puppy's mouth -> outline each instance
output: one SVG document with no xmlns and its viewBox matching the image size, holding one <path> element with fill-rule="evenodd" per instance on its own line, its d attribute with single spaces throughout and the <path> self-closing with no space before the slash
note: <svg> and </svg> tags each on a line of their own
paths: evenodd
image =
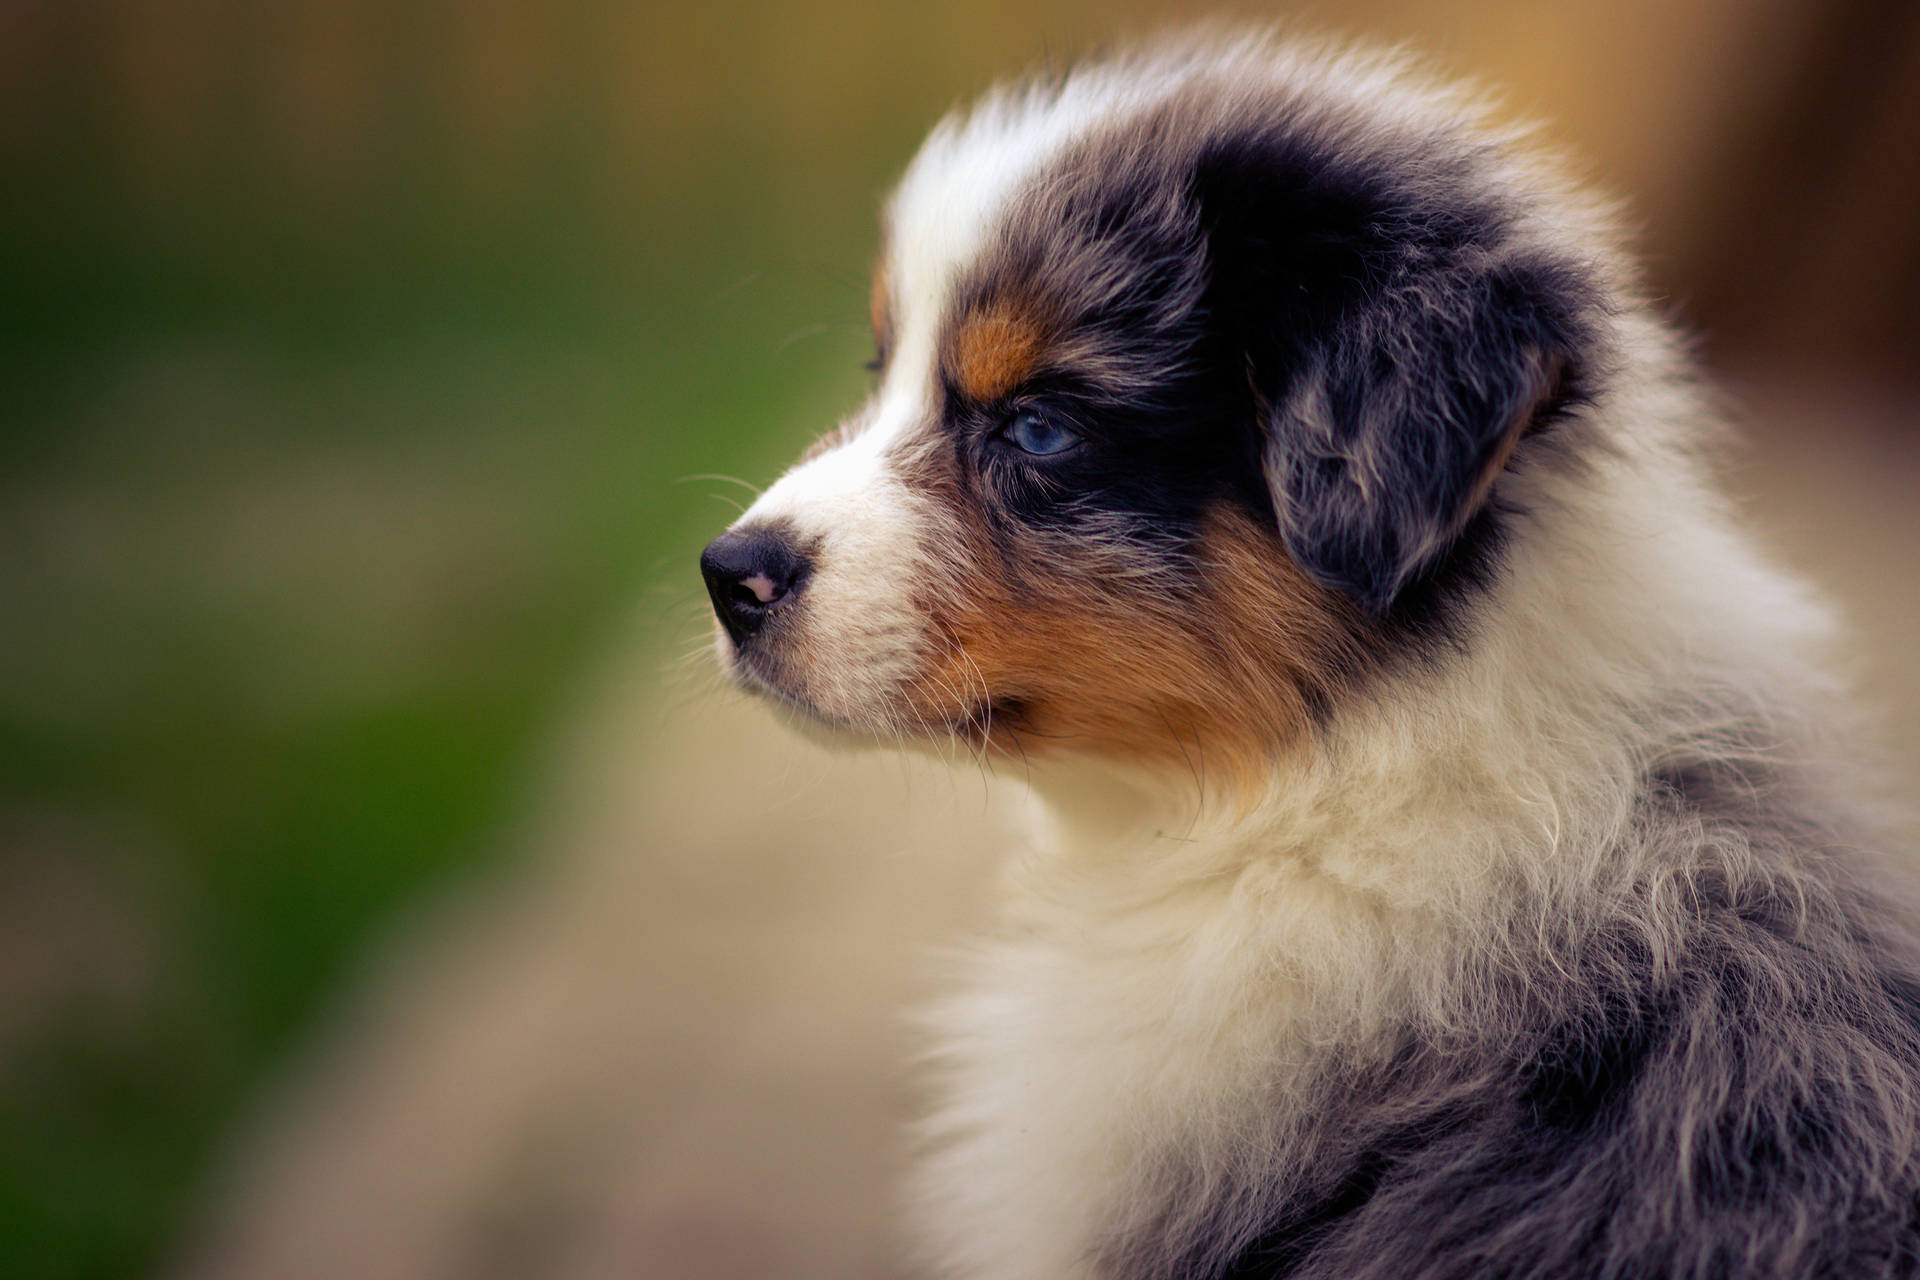
<svg viewBox="0 0 1920 1280">
<path fill-rule="evenodd" d="M 846 727 L 840 719 L 825 712 L 804 693 L 800 682 L 784 669 L 784 665 L 760 645 L 740 645 L 722 633 L 718 639 L 722 667 L 737 686 L 790 714 L 824 724 Z"/>
<path fill-rule="evenodd" d="M 927 708 L 905 698 L 895 705 L 874 708 L 870 715 L 852 716 L 825 709 L 807 693 L 805 686 L 778 658 L 756 645 L 735 646 L 723 638 L 725 671 L 740 688 L 766 702 L 798 729 L 824 729 L 836 734 L 892 740 L 957 740 L 980 752 L 1008 746 L 1013 735 L 1028 723 L 1028 703 L 1020 697 L 976 696 L 960 707 Z"/>
</svg>

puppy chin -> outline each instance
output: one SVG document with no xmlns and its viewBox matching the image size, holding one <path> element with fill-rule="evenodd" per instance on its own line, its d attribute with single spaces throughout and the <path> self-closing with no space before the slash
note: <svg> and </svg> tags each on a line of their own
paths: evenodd
<svg viewBox="0 0 1920 1280">
<path fill-rule="evenodd" d="M 913 738 L 904 738 L 898 729 L 888 731 L 878 726 L 885 718 L 877 716 L 873 725 L 823 709 L 807 692 L 805 683 L 776 658 L 769 657 L 762 649 L 741 649 L 717 626 L 714 650 L 722 673 L 738 688 L 768 705 L 782 724 L 812 743 L 836 750 L 914 745 Z"/>
</svg>

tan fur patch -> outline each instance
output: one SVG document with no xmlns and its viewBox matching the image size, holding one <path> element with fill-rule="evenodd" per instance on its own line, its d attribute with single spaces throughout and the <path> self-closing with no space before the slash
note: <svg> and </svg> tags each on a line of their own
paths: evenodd
<svg viewBox="0 0 1920 1280">
<path fill-rule="evenodd" d="M 1368 623 L 1346 599 L 1308 580 L 1269 533 L 1244 514 L 1223 508 L 1206 523 L 1196 589 L 1178 595 L 1064 560 L 1046 576 L 1042 590 L 1016 590 L 983 542 L 954 599 L 932 605 L 940 642 L 916 696 L 920 720 L 960 725 L 987 753 L 1016 758 L 1067 750 L 1188 770 L 1206 794 L 1250 796 L 1269 775 L 1275 757 L 1301 743 L 1312 727 L 1315 709 L 1340 693 L 1367 664 L 1372 645 Z"/>
<path fill-rule="evenodd" d="M 955 330 L 948 352 L 947 371 L 963 394 L 976 401 L 991 401 L 1007 395 L 1036 373 L 1046 345 L 1046 329 L 1031 309 L 1000 302 L 968 316 Z"/>
</svg>

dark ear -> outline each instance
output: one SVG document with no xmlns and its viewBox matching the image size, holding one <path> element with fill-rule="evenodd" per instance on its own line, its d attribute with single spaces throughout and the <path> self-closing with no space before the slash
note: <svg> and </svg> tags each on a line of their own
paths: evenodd
<svg viewBox="0 0 1920 1280">
<path fill-rule="evenodd" d="M 1578 271 L 1502 256 L 1507 222 L 1495 211 L 1465 203 L 1425 210 L 1365 174 L 1351 178 L 1268 169 L 1254 175 L 1242 164 L 1204 174 L 1199 190 L 1209 249 L 1212 312 L 1248 369 L 1261 429 L 1265 471 L 1280 532 L 1296 561 L 1315 578 L 1349 594 L 1376 616 L 1387 613 L 1408 585 L 1435 568 L 1486 502 L 1519 440 L 1561 401 L 1574 358 Z"/>
<path fill-rule="evenodd" d="M 1570 356 L 1568 338 L 1526 280 L 1507 270 L 1475 267 L 1431 272 L 1355 303 L 1265 405 L 1265 467 L 1282 535 L 1298 562 L 1318 579 L 1349 592 L 1372 613 L 1385 613 L 1408 584 L 1433 568 L 1483 506 L 1521 438 L 1560 400 Z"/>
</svg>

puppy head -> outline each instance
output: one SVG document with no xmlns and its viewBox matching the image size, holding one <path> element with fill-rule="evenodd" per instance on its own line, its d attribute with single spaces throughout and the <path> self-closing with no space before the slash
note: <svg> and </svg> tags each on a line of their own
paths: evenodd
<svg viewBox="0 0 1920 1280">
<path fill-rule="evenodd" d="M 1457 98 L 1407 85 L 1386 63 L 1291 53 L 1257 43 L 1163 53 L 1000 94 L 935 130 L 890 203 L 872 310 L 881 371 L 876 392 L 709 548 L 701 562 L 720 618 L 720 660 L 744 683 L 811 719 L 878 737 L 963 739 L 987 753 L 1029 758 L 1068 752 L 1202 769 L 1222 781 L 1255 775 L 1394 662 L 1464 638 L 1514 525 L 1502 481 L 1573 402 L 1603 308 L 1581 254 Z"/>
</svg>

